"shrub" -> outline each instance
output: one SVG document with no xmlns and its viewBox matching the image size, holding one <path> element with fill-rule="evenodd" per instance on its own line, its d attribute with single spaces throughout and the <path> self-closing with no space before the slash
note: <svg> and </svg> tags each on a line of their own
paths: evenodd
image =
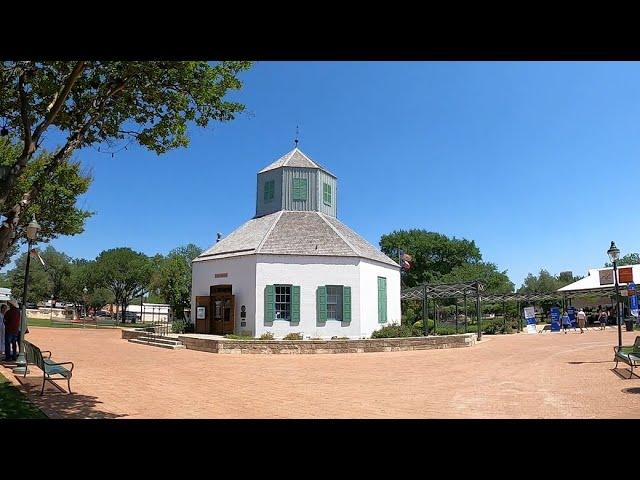
<svg viewBox="0 0 640 480">
<path fill-rule="evenodd" d="M 274 338 L 273 334 L 270 332 L 265 332 L 258 338 L 261 340 L 273 340 Z"/>
<path fill-rule="evenodd" d="M 513 330 L 517 328 L 517 320 L 513 321 L 507 321 L 505 325 L 502 319 L 494 320 L 486 320 L 486 319 L 482 321 L 482 332 L 486 334 L 511 334 Z M 468 325 L 467 329 L 467 333 L 477 333 L 477 324 L 473 325 Z M 462 332 L 465 330 L 461 329 L 459 330 Z"/>
<path fill-rule="evenodd" d="M 287 340 L 303 340 L 303 333 L 293 332 L 288 334 L 282 339 Z"/>
<path fill-rule="evenodd" d="M 185 322 L 184 334 L 185 333 L 195 333 L 195 326 L 193 323 L 189 322 Z"/>
<path fill-rule="evenodd" d="M 184 320 L 177 320 L 172 323 L 172 333 L 185 333 L 187 321 L 186 323 Z"/>
<path fill-rule="evenodd" d="M 331 340 L 348 340 L 349 338 L 350 337 L 346 337 L 342 336 L 344 337 L 333 336 L 332 338 L 331 336 Z"/>
<path fill-rule="evenodd" d="M 422 332 L 424 332 L 423 323 L 422 319 L 413 324 L 413 328 L 420 330 Z M 428 319 L 427 323 L 430 332 L 433 330 L 434 322 L 432 319 Z"/>
<path fill-rule="evenodd" d="M 252 340 L 254 339 L 250 334 L 242 333 L 239 335 L 231 334 L 227 334 L 223 336 L 228 339 L 241 340 Z"/>
<path fill-rule="evenodd" d="M 400 325 L 392 324 L 384 326 L 380 329 L 372 333 L 371 338 L 388 338 L 411 337 L 420 336 L 423 334 L 421 330 L 418 329 L 413 326 L 405 325 Z"/>
</svg>

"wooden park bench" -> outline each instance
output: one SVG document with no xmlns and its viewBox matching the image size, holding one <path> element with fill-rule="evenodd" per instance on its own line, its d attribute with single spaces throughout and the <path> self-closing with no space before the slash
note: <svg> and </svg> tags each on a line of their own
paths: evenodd
<svg viewBox="0 0 640 480">
<path fill-rule="evenodd" d="M 54 362 L 51 358 L 51 351 L 42 351 L 36 346 L 25 340 L 24 345 L 27 364 L 34 364 L 43 371 L 43 380 L 42 389 L 40 395 L 43 395 L 46 381 L 50 382 L 57 388 L 64 391 L 54 380 L 67 379 L 69 394 L 71 394 L 70 383 L 74 366 L 73 362 Z M 71 365 L 70 370 L 62 365 Z M 59 375 L 63 378 L 57 377 L 52 377 L 52 375 Z M 28 370 L 25 368 L 24 378 Z M 44 354 L 48 354 L 45 359 Z"/>
<path fill-rule="evenodd" d="M 619 368 L 617 363 L 621 361 L 627 364 L 631 367 L 631 372 L 630 379 L 634 375 L 633 371 L 634 367 L 640 367 L 640 336 L 637 336 L 633 345 L 631 346 L 614 347 L 614 360 L 616 363 L 615 369 Z"/>
</svg>

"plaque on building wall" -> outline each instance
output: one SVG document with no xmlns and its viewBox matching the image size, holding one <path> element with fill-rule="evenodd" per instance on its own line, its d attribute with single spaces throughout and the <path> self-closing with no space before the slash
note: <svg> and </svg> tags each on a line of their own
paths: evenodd
<svg viewBox="0 0 640 480">
<path fill-rule="evenodd" d="M 609 269 L 611 270 L 600 270 L 599 273 L 599 279 L 600 285 L 609 285 L 614 283 L 613 270 L 614 269 Z"/>
<path fill-rule="evenodd" d="M 202 306 L 198 306 L 197 309 L 197 314 L 196 318 L 199 319 L 205 319 L 206 317 L 206 307 Z"/>
<path fill-rule="evenodd" d="M 213 276 L 216 278 L 226 278 L 228 277 L 228 273 L 217 273 Z"/>
</svg>

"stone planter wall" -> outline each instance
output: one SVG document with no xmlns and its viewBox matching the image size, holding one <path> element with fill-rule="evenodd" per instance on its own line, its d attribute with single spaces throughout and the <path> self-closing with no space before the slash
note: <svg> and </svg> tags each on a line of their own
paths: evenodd
<svg viewBox="0 0 640 480">
<path fill-rule="evenodd" d="M 189 349 L 217 353 L 228 354 L 314 354 L 383 352 L 466 347 L 474 345 L 476 340 L 475 334 L 462 334 L 458 335 L 383 339 L 347 340 L 227 340 L 203 338 L 194 336 L 181 335 L 177 338 Z"/>
</svg>

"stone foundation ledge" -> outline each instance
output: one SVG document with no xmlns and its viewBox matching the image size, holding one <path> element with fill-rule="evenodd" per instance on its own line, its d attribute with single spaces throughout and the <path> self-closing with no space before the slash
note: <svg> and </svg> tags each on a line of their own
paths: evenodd
<svg viewBox="0 0 640 480">
<path fill-rule="evenodd" d="M 243 340 L 198 338 L 180 335 L 178 339 L 189 349 L 224 354 L 314 354 L 384 352 L 469 347 L 476 343 L 476 335 L 471 333 L 458 335 L 380 339 L 336 340 Z"/>
</svg>

